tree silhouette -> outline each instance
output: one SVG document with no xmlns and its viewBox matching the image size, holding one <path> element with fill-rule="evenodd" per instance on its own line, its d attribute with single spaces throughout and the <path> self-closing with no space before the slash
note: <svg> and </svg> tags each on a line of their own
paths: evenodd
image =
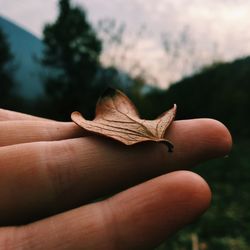
<svg viewBox="0 0 250 250">
<path fill-rule="evenodd" d="M 99 68 L 99 56 L 101 52 L 101 42 L 97 37 L 93 29 L 86 19 L 85 12 L 80 8 L 71 5 L 69 0 L 59 0 L 59 14 L 55 22 L 45 26 L 43 34 L 43 39 L 45 46 L 44 54 L 42 60 L 42 64 L 49 70 L 44 80 L 45 86 L 45 90 L 48 96 L 49 102 L 50 116 L 57 119 L 68 120 L 71 112 L 77 109 L 87 115 L 90 113 L 90 108 L 93 101 L 95 76 Z"/>
<path fill-rule="evenodd" d="M 11 53 L 9 45 L 7 41 L 7 39 L 3 31 L 0 28 L 0 107 L 6 107 L 7 103 L 8 103 L 11 97 L 14 84 L 14 80 L 12 78 L 10 70 L 10 65 L 13 58 L 13 56 Z"/>
</svg>

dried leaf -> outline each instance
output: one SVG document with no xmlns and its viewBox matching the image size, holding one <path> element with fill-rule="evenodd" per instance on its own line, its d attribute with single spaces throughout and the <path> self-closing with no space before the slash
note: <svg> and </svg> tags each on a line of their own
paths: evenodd
<svg viewBox="0 0 250 250">
<path fill-rule="evenodd" d="M 99 100 L 96 107 L 96 118 L 92 121 L 87 120 L 78 112 L 73 112 L 71 116 L 72 120 L 77 124 L 88 131 L 112 138 L 121 142 L 127 145 L 132 145 L 140 142 L 147 141 L 166 142 L 170 152 L 172 151 L 173 147 L 172 143 L 165 139 L 164 136 L 166 130 L 174 119 L 176 111 L 176 105 L 171 109 L 163 114 L 155 120 L 145 120 L 140 118 L 135 107 L 128 97 L 120 91 L 109 88 Z"/>
</svg>

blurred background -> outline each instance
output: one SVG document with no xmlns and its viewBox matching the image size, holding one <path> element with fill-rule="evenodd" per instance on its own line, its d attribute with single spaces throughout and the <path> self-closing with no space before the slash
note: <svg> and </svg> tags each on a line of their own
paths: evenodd
<svg viewBox="0 0 250 250">
<path fill-rule="evenodd" d="M 250 122 L 250 17 L 250 2 L 243 0 L 146 0 L 112 0 L 108 1 L 96 0 L 50 0 L 36 1 L 0 0 L 0 107 L 64 121 L 69 120 L 71 111 L 79 110 L 88 118 L 93 118 L 96 101 L 101 93 L 109 86 L 121 89 L 133 100 L 143 117 L 152 119 L 176 103 L 178 107 L 177 119 L 208 117 L 220 120 L 231 130 L 235 145 L 230 155 L 223 159 L 212 161 L 194 169 L 207 180 L 214 194 L 211 208 L 202 218 L 179 233 L 157 249 L 184 250 L 204 250 L 208 249 L 219 250 L 250 250 L 250 131 L 248 123 Z"/>
</svg>

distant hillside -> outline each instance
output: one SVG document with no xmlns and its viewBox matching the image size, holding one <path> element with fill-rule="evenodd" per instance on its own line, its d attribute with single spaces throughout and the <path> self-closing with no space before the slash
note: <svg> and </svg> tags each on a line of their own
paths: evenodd
<svg viewBox="0 0 250 250">
<path fill-rule="evenodd" d="M 196 75 L 185 79 L 172 85 L 167 91 L 151 94 L 151 98 L 158 102 L 160 112 L 164 110 L 175 102 L 178 107 L 177 118 L 182 119 L 186 119 L 200 117 L 209 117 L 217 119 L 225 123 L 230 128 L 235 138 L 246 138 L 250 136 L 249 124 L 250 120 L 249 112 L 250 108 L 250 57 L 237 60 L 231 63 L 216 64 L 204 69 L 203 71 Z"/>
<path fill-rule="evenodd" d="M 0 26 L 7 36 L 12 52 L 15 57 L 15 64 L 17 65 L 17 69 L 15 73 L 15 77 L 18 83 L 17 90 L 19 94 L 26 98 L 34 98 L 42 93 L 43 93 L 41 80 L 39 75 L 42 70 L 41 66 L 35 61 L 35 58 L 39 58 L 41 56 L 43 48 L 42 42 L 36 37 L 13 23 L 1 17 L 0 18 Z"/>
</svg>

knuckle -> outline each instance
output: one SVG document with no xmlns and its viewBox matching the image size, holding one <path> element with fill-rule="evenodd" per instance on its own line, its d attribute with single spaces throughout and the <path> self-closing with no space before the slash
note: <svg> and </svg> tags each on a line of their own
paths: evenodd
<svg viewBox="0 0 250 250">
<path fill-rule="evenodd" d="M 72 148 L 67 144 L 59 141 L 57 142 L 53 142 L 46 146 L 46 170 L 49 183 L 55 198 L 59 197 L 67 191 L 70 187 L 71 183 L 73 183 L 73 179 L 76 175 L 74 165 L 72 162 Z"/>
</svg>

